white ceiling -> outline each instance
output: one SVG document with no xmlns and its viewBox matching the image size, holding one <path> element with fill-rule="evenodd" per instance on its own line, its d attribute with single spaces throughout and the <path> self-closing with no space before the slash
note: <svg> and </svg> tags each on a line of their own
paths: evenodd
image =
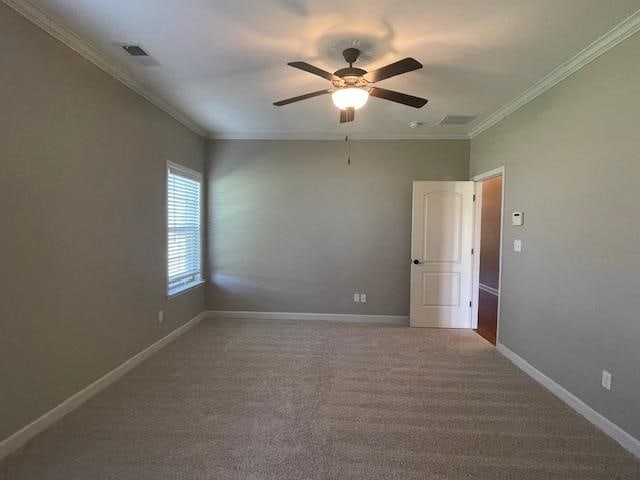
<svg viewBox="0 0 640 480">
<path fill-rule="evenodd" d="M 345 66 L 339 51 L 352 44 L 359 45 L 367 57 L 356 65 L 369 70 L 411 55 L 424 64 L 424 69 L 380 82 L 380 86 L 428 98 L 430 103 L 420 110 L 373 98 L 357 114 L 356 122 L 348 125 L 353 135 L 376 138 L 405 138 L 465 134 L 474 126 L 437 126 L 446 114 L 478 115 L 475 125 L 507 103 L 640 8 L 639 0 L 234 0 L 35 0 L 31 2 L 102 52 L 109 60 L 123 68 L 140 84 L 214 136 L 244 138 L 337 138 L 345 134 L 345 126 L 338 123 L 338 112 L 327 95 L 283 107 L 274 107 L 271 102 L 324 88 L 329 82 L 286 65 L 288 61 L 303 60 L 330 71 Z M 119 46 L 124 43 L 139 43 L 152 55 L 155 65 L 145 65 L 128 56 Z M 407 126 L 410 121 L 428 122 L 414 131 Z"/>
</svg>

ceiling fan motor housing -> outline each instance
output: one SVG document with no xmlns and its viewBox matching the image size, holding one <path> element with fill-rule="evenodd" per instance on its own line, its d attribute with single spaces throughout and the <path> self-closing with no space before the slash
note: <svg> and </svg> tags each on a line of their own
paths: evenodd
<svg viewBox="0 0 640 480">
<path fill-rule="evenodd" d="M 359 87 L 364 88 L 368 86 L 369 82 L 368 83 L 362 74 L 353 74 L 353 72 L 349 72 L 349 74 L 344 76 L 340 75 L 336 71 L 336 77 L 339 77 L 332 82 L 334 88 L 355 87 Z"/>
<path fill-rule="evenodd" d="M 355 48 L 348 48 L 343 51 L 343 55 L 349 66 L 338 70 L 334 72 L 334 75 L 339 78 L 339 79 L 332 82 L 335 88 L 340 88 L 348 86 L 360 87 L 364 87 L 369 83 L 363 78 L 367 71 L 363 69 L 355 67 L 352 64 L 356 61 L 360 54 L 359 50 Z"/>
<path fill-rule="evenodd" d="M 337 70 L 333 74 L 339 77 L 354 76 L 360 76 L 364 75 L 368 72 L 367 71 L 356 67 L 348 67 Z"/>
</svg>

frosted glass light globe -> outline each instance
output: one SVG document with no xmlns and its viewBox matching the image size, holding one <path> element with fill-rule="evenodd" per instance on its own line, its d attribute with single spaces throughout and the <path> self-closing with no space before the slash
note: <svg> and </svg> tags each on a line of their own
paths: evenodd
<svg viewBox="0 0 640 480">
<path fill-rule="evenodd" d="M 369 92 L 362 88 L 349 87 L 336 90 L 332 95 L 332 99 L 335 106 L 342 110 L 346 110 L 348 108 L 358 109 L 365 105 L 369 96 Z"/>
</svg>

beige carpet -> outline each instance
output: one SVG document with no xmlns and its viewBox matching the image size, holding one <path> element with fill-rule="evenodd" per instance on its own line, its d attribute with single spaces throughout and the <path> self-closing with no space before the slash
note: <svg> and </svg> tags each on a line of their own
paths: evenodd
<svg viewBox="0 0 640 480">
<path fill-rule="evenodd" d="M 0 464 L 0 478 L 32 480 L 165 479 L 303 479 L 491 479 L 635 479 L 640 479 L 640 462 L 508 362 L 474 332 L 315 322 L 231 320 L 203 322 Z"/>
</svg>

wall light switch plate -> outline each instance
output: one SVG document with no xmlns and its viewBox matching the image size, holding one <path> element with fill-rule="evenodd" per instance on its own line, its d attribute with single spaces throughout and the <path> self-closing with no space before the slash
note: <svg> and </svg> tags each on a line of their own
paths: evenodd
<svg viewBox="0 0 640 480">
<path fill-rule="evenodd" d="M 162 310 L 158 312 L 158 323 L 162 323 L 164 319 L 164 313 Z"/>
<path fill-rule="evenodd" d="M 360 301 L 360 294 L 358 293 L 354 293 L 353 297 L 353 301 L 357 303 L 361 302 Z"/>
<path fill-rule="evenodd" d="M 519 239 L 515 239 L 513 245 L 514 252 L 521 252 L 522 250 L 522 241 Z"/>
<path fill-rule="evenodd" d="M 367 295 L 363 293 L 363 294 L 360 295 L 360 300 L 362 303 L 366 303 L 366 301 Z"/>
<path fill-rule="evenodd" d="M 602 373 L 602 387 L 610 391 L 611 389 L 612 376 L 610 372 L 603 370 Z"/>
<path fill-rule="evenodd" d="M 524 221 L 523 212 L 512 212 L 512 225 L 515 226 L 522 226 Z"/>
</svg>

